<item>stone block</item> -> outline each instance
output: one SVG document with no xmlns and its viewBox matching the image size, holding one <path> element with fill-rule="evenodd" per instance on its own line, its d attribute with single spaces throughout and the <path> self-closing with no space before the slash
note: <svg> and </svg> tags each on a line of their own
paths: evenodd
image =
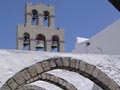
<svg viewBox="0 0 120 90">
<path fill-rule="evenodd" d="M 85 72 L 91 75 L 95 67 L 93 65 L 87 64 L 86 67 Z"/>
<path fill-rule="evenodd" d="M 50 74 L 46 73 L 46 76 L 47 80 L 50 80 L 50 76 L 52 76 Z"/>
<path fill-rule="evenodd" d="M 115 83 L 116 82 L 112 80 L 109 86 L 108 86 L 111 90 L 115 90 L 119 89 L 118 85 Z"/>
<path fill-rule="evenodd" d="M 22 71 L 22 74 L 25 80 L 29 80 L 31 77 L 28 71 L 27 70 L 23 70 L 25 71 Z"/>
<path fill-rule="evenodd" d="M 66 86 L 66 88 L 70 90 L 70 89 L 72 85 L 69 83 L 67 83 Z"/>
<path fill-rule="evenodd" d="M 76 60 L 76 64 L 75 68 L 78 69 L 79 69 L 80 60 Z"/>
<path fill-rule="evenodd" d="M 52 74 L 50 78 L 51 81 L 55 81 L 55 78 Z"/>
<path fill-rule="evenodd" d="M 79 70 L 84 71 L 85 71 L 86 65 L 88 64 L 84 63 L 86 62 L 80 61 Z"/>
<path fill-rule="evenodd" d="M 46 73 L 43 73 L 42 75 L 42 79 L 45 80 L 47 77 Z"/>
<path fill-rule="evenodd" d="M 34 77 L 38 74 L 37 73 L 36 67 L 37 66 L 33 65 L 29 67 L 28 66 L 28 71 L 29 71 L 31 76 Z"/>
<path fill-rule="evenodd" d="M 41 79 L 42 77 L 41 73 L 39 76 L 38 74 L 38 78 Z"/>
<path fill-rule="evenodd" d="M 1 89 L 0 90 L 12 90 L 6 85 L 7 84 L 3 85 Z"/>
<path fill-rule="evenodd" d="M 56 67 L 56 63 L 55 60 L 50 60 L 50 64 L 51 68 L 55 68 Z"/>
<path fill-rule="evenodd" d="M 54 80 L 56 83 L 58 82 L 59 78 L 57 77 L 55 77 Z"/>
<path fill-rule="evenodd" d="M 45 72 L 51 69 L 49 61 L 43 61 L 41 64 L 43 68 L 43 69 Z"/>
<path fill-rule="evenodd" d="M 103 83 L 104 85 L 108 86 L 111 82 L 113 80 L 109 79 L 109 78 L 104 72 L 100 71 L 97 77 L 97 79 Z"/>
<path fill-rule="evenodd" d="M 25 81 L 24 77 L 22 73 L 18 73 L 13 77 L 18 84 L 22 84 L 26 82 Z"/>
<path fill-rule="evenodd" d="M 101 73 L 101 70 L 95 67 L 95 68 L 92 74 L 93 77 L 97 78 L 97 77 L 99 73 L 100 71 Z"/>
<path fill-rule="evenodd" d="M 73 86 L 71 86 L 70 90 L 78 90 Z"/>
<path fill-rule="evenodd" d="M 67 58 L 63 57 L 62 62 L 63 60 L 63 66 L 67 67 L 70 66 L 70 58 L 68 57 L 69 58 L 65 57 Z"/>
<path fill-rule="evenodd" d="M 58 67 L 62 67 L 63 65 L 62 58 L 58 58 L 56 61 L 56 63 Z"/>
<path fill-rule="evenodd" d="M 70 67 L 72 68 L 76 68 L 76 62 L 77 64 L 76 60 L 72 59 L 70 61 Z"/>
<path fill-rule="evenodd" d="M 17 88 L 18 86 L 18 84 L 11 78 L 7 83 L 8 86 L 13 90 Z"/>
<path fill-rule="evenodd" d="M 43 72 L 43 68 L 41 64 L 42 63 L 39 63 L 35 64 L 38 75 L 39 74 Z"/>
<path fill-rule="evenodd" d="M 64 82 L 62 79 L 58 79 L 58 83 L 61 84 L 65 83 Z"/>
<path fill-rule="evenodd" d="M 62 85 L 66 87 L 67 82 L 65 80 Z"/>
<path fill-rule="evenodd" d="M 39 79 L 39 78 L 40 77 L 36 76 L 32 79 L 35 81 Z"/>
</svg>

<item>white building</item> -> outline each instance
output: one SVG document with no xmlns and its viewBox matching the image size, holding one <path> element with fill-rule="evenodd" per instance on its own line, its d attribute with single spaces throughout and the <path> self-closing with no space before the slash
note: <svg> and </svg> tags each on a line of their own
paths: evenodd
<svg viewBox="0 0 120 90">
<path fill-rule="evenodd" d="M 107 54 L 116 55 L 120 54 L 120 44 L 119 40 L 120 36 L 120 20 L 117 20 L 117 21 L 110 25 L 104 29 L 100 31 L 100 32 L 93 36 L 88 40 L 89 39 L 83 39 L 86 40 L 81 42 L 80 43 L 81 39 L 77 39 L 77 42 L 74 50 L 72 51 L 75 53 L 88 53 L 93 54 L 91 53 L 98 54 Z"/>
<path fill-rule="evenodd" d="M 120 36 L 120 29 L 119 31 L 120 27 L 120 20 L 117 20 L 117 21 L 110 25 L 104 29 L 100 31 L 100 32 L 93 36 L 89 39 L 85 39 L 80 37 L 77 38 L 77 43 L 76 41 L 75 50 L 74 48 L 73 53 L 81 53 L 94 54 L 92 53 L 97 54 L 104 54 L 119 55 L 120 53 L 120 44 L 119 40 Z M 101 88 L 96 85 L 94 85 L 93 88 L 93 90 L 101 90 Z"/>
</svg>

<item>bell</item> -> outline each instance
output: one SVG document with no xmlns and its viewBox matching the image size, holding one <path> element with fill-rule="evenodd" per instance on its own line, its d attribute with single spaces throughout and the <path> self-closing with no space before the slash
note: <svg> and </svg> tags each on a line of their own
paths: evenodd
<svg viewBox="0 0 120 90">
<path fill-rule="evenodd" d="M 32 17 L 32 20 L 35 21 L 36 17 Z"/>
<path fill-rule="evenodd" d="M 24 47 L 28 45 L 29 45 L 29 39 L 24 40 L 24 44 L 23 42 Z"/>
<path fill-rule="evenodd" d="M 37 49 L 41 49 L 44 48 L 43 41 L 39 40 L 38 41 L 36 47 Z"/>
<path fill-rule="evenodd" d="M 52 44 L 52 46 L 51 46 L 53 49 L 58 47 L 58 42 L 57 41 L 53 41 Z"/>
<path fill-rule="evenodd" d="M 32 17 L 32 19 L 34 22 L 36 18 L 37 20 L 37 15 L 34 13 Z"/>
<path fill-rule="evenodd" d="M 44 20 L 47 20 L 49 18 L 46 16 L 44 16 Z"/>
</svg>

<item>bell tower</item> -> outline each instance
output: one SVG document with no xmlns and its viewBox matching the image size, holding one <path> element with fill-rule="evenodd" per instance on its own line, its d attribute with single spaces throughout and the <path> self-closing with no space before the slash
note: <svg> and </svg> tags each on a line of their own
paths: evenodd
<svg viewBox="0 0 120 90">
<path fill-rule="evenodd" d="M 17 26 L 17 49 L 20 50 L 27 50 L 40 51 L 38 50 L 43 51 L 49 51 L 64 52 L 64 30 L 61 28 L 59 28 L 55 29 L 55 16 L 54 7 L 52 6 L 48 6 L 41 4 L 37 4 L 33 5 L 32 3 L 26 3 L 25 8 L 25 23 Z"/>
</svg>

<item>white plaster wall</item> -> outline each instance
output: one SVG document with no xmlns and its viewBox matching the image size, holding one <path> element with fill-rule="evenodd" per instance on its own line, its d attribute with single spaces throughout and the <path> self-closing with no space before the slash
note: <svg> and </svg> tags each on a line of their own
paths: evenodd
<svg viewBox="0 0 120 90">
<path fill-rule="evenodd" d="M 120 54 L 120 40 L 119 42 L 120 36 L 120 20 L 117 21 L 110 25 L 106 28 L 102 30 L 100 30 L 102 31 L 98 33 L 92 37 L 87 41 L 77 44 L 74 50 L 73 49 L 74 53 L 88 53 L 103 54 L 110 54 L 115 55 L 113 54 L 117 55 Z M 86 42 L 90 42 L 90 46 L 86 46 Z"/>
</svg>

